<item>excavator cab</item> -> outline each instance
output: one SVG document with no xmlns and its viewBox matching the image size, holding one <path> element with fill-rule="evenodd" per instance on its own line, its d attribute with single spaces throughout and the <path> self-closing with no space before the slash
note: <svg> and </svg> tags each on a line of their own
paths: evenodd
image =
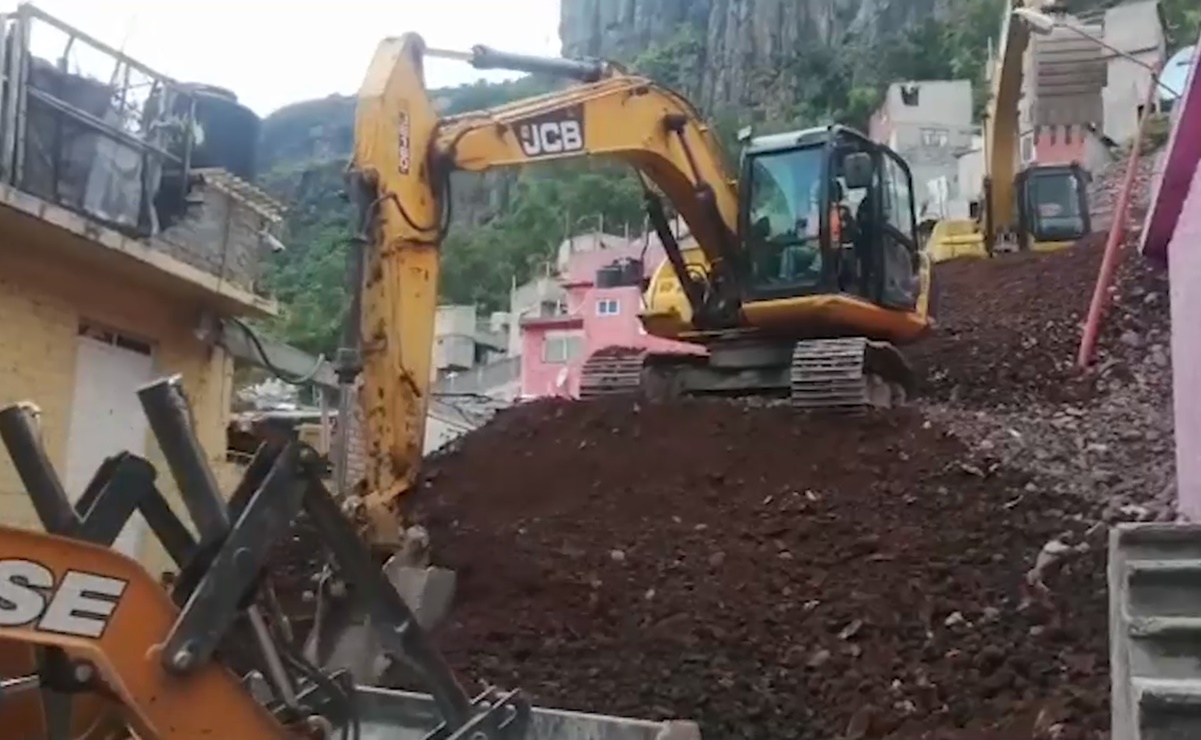
<svg viewBox="0 0 1201 740">
<path fill-rule="evenodd" d="M 663 229 L 659 231 L 669 258 L 655 273 L 645 296 L 647 307 L 640 317 L 650 333 L 704 346 L 707 358 L 684 352 L 597 352 L 584 364 L 580 396 L 587 398 L 641 389 L 654 399 L 679 395 L 769 395 L 788 399 L 796 407 L 819 409 L 885 406 L 900 402 L 912 391 L 912 373 L 896 345 L 912 342 L 929 330 L 929 262 L 918 242 L 911 173 L 901 156 L 850 128 L 832 126 L 747 138 L 740 160 L 733 258 L 715 266 L 699 246 L 681 246 Z M 731 324 L 707 323 L 706 305 L 680 288 L 699 273 L 703 297 L 721 291 L 736 308 L 737 321 Z"/>
<path fill-rule="evenodd" d="M 1048 251 L 1068 246 L 1092 231 L 1087 193 L 1088 173 L 1075 163 L 1067 165 L 1047 165 L 1027 168 L 1018 174 L 1015 184 L 1019 244 L 1025 249 Z"/>
<path fill-rule="evenodd" d="M 919 244 L 912 202 L 912 179 L 907 165 L 895 152 L 846 127 L 835 126 L 761 137 L 751 141 L 743 154 L 741 182 L 746 183 L 739 220 L 749 267 L 743 303 L 845 293 L 882 307 L 915 311 L 919 294 Z"/>
</svg>

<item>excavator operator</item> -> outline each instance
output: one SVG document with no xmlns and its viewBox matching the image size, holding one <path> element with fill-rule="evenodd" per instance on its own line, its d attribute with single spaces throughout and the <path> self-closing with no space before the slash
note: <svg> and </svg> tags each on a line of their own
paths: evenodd
<svg viewBox="0 0 1201 740">
<path fill-rule="evenodd" d="M 854 292 L 858 283 L 858 272 L 856 258 L 857 253 L 855 248 L 859 237 L 858 224 L 847 201 L 845 189 L 841 180 L 833 177 L 829 184 L 829 224 L 831 249 L 835 252 L 838 275 L 838 284 L 841 291 Z"/>
</svg>

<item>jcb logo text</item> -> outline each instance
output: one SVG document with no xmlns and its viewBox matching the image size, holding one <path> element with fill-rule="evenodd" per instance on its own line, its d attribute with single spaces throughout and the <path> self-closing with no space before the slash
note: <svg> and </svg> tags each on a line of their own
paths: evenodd
<svg viewBox="0 0 1201 740">
<path fill-rule="evenodd" d="M 540 121 L 519 124 L 517 128 L 518 137 L 524 154 L 529 157 L 535 157 L 575 152 L 584 149 L 584 131 L 580 120 L 569 118 L 565 119 Z"/>
</svg>

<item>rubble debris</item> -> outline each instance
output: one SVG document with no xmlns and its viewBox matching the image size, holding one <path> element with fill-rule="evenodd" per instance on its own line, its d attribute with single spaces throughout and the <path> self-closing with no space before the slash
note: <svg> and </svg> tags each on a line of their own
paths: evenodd
<svg viewBox="0 0 1201 740">
<path fill-rule="evenodd" d="M 988 262 L 966 261 L 938 266 L 946 288 L 944 321 L 939 333 L 910 352 L 924 377 L 924 412 L 969 444 L 985 448 L 999 463 L 1034 474 L 1041 488 L 1082 496 L 1100 505 L 1104 521 L 1174 519 L 1174 460 L 1168 275 L 1154 268 L 1137 253 L 1135 236 L 1126 241 L 1110 293 L 1095 361 L 1086 373 L 1074 368 L 1076 349 L 1101 260 L 1104 235 L 1092 235 L 1064 253 L 1009 256 Z"/>
<path fill-rule="evenodd" d="M 1031 399 L 1085 402 L 1092 394 L 1092 379 L 1077 372 L 1074 365 L 1079 337 L 1103 253 L 1104 236 L 1094 234 L 1067 250 L 1046 255 L 1030 253 L 1002 254 L 991 260 L 958 260 L 937 264 L 935 274 L 943 292 L 935 333 L 906 351 L 921 379 L 920 391 L 922 398 L 961 405 L 986 404 L 1024 405 Z"/>
<path fill-rule="evenodd" d="M 1036 719 L 1052 710 L 1067 738 L 1096 738 L 1107 722 L 1106 621 L 1103 543 L 1045 574 L 1047 598 L 1034 605 L 1023 604 L 1025 577 L 1045 543 L 1070 531 L 1081 539 L 1088 522 L 1076 498 L 1041 491 L 1012 504 L 1031 478 L 1002 468 L 982 477 L 963 473 L 960 463 L 988 469 L 977 453 L 912 409 L 839 421 L 799 415 L 789 409 L 694 401 L 658 407 L 614 400 L 585 404 L 548 400 L 518 406 L 466 438 L 456 452 L 431 462 L 432 484 L 417 497 L 416 514 L 430 530 L 437 562 L 459 572 L 458 603 L 436 637 L 460 675 L 522 689 L 545 705 L 640 716 L 695 718 L 707 737 L 838 737 L 849 731 L 864 738 L 978 738 L 999 728 L 1031 738 Z M 1076 675 L 1071 668 L 1083 653 L 1099 668 L 1093 675 Z"/>
</svg>

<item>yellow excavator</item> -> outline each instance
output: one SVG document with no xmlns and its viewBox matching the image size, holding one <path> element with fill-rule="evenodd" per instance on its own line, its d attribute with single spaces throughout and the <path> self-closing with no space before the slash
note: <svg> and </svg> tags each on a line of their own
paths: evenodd
<svg viewBox="0 0 1201 740">
<path fill-rule="evenodd" d="M 945 219 L 935 224 L 927 242 L 932 261 L 940 262 L 959 257 L 989 257 L 999 252 L 1026 251 L 1053 251 L 1067 247 L 1091 231 L 1087 174 L 1078 163 L 1019 166 L 1018 159 L 1020 138 L 1019 109 L 1024 78 L 1024 58 L 1032 34 L 1029 25 L 1013 14 L 1016 9 L 1051 13 L 1058 7 L 1054 0 L 1010 0 L 1006 3 L 995 59 L 991 61 L 990 92 L 984 124 L 984 173 L 979 199 L 971 202 L 971 219 Z"/>
<path fill-rule="evenodd" d="M 659 398 L 681 395 L 770 395 L 807 409 L 851 409 L 900 403 L 912 390 L 914 376 L 898 348 L 930 330 L 931 266 L 917 239 L 911 174 L 902 157 L 851 129 L 837 125 L 745 139 L 737 181 L 713 132 L 686 98 L 608 62 L 527 57 L 476 46 L 469 54 L 429 49 L 412 33 L 385 42 L 375 57 L 359 97 L 349 187 L 361 224 L 351 264 L 352 316 L 360 317 L 336 363 L 345 388 L 357 385 L 368 441 L 368 468 L 355 507 L 369 541 L 382 553 L 389 579 L 430 624 L 448 607 L 454 588 L 454 574 L 431 565 L 413 545 L 424 533 L 404 526 L 400 505 L 416 482 L 423 451 L 441 248 L 449 223 L 451 174 L 580 158 L 611 158 L 631 165 L 644 183 L 648 216 L 667 254 L 645 290 L 647 309 L 639 316 L 648 334 L 696 344 L 704 354 L 601 351 L 587 360 L 580 381 L 584 398 L 633 392 Z M 563 78 L 571 84 L 553 92 L 485 110 L 441 117 L 425 86 L 423 63 L 428 56 L 452 57 L 484 70 L 500 68 Z M 362 660 L 376 653 L 368 622 L 330 598 L 310 651 L 316 662 L 350 667 L 364 679 L 376 674 Z M 668 208 L 688 225 L 694 243 L 682 245 L 670 225 Z"/>
<path fill-rule="evenodd" d="M 467 54 L 429 50 L 416 34 L 388 41 L 376 57 L 359 101 L 352 180 L 362 211 L 362 348 L 350 354 L 349 375 L 361 368 L 363 408 L 373 448 L 366 483 L 366 510 L 380 512 L 380 529 L 396 530 L 392 505 L 413 485 L 420 459 L 427 402 L 441 244 L 446 232 L 450 174 L 576 158 L 613 158 L 632 165 L 644 180 L 649 217 L 667 256 L 650 281 L 641 320 L 649 334 L 700 345 L 708 354 L 594 358 L 585 371 L 585 396 L 641 389 L 656 393 L 775 394 L 806 408 L 888 405 L 912 386 L 912 375 L 897 347 L 922 337 L 931 328 L 929 263 L 917 244 L 911 175 L 899 155 L 846 127 L 832 126 L 752 138 L 746 142 L 736 182 L 713 131 L 684 97 L 609 63 L 524 57 L 479 47 Z M 577 83 L 555 92 L 481 111 L 440 118 L 425 88 L 421 66 L 426 55 L 453 56 L 482 69 L 502 68 L 569 78 Z M 663 199 L 688 226 L 695 244 L 684 247 L 671 230 Z"/>
</svg>

